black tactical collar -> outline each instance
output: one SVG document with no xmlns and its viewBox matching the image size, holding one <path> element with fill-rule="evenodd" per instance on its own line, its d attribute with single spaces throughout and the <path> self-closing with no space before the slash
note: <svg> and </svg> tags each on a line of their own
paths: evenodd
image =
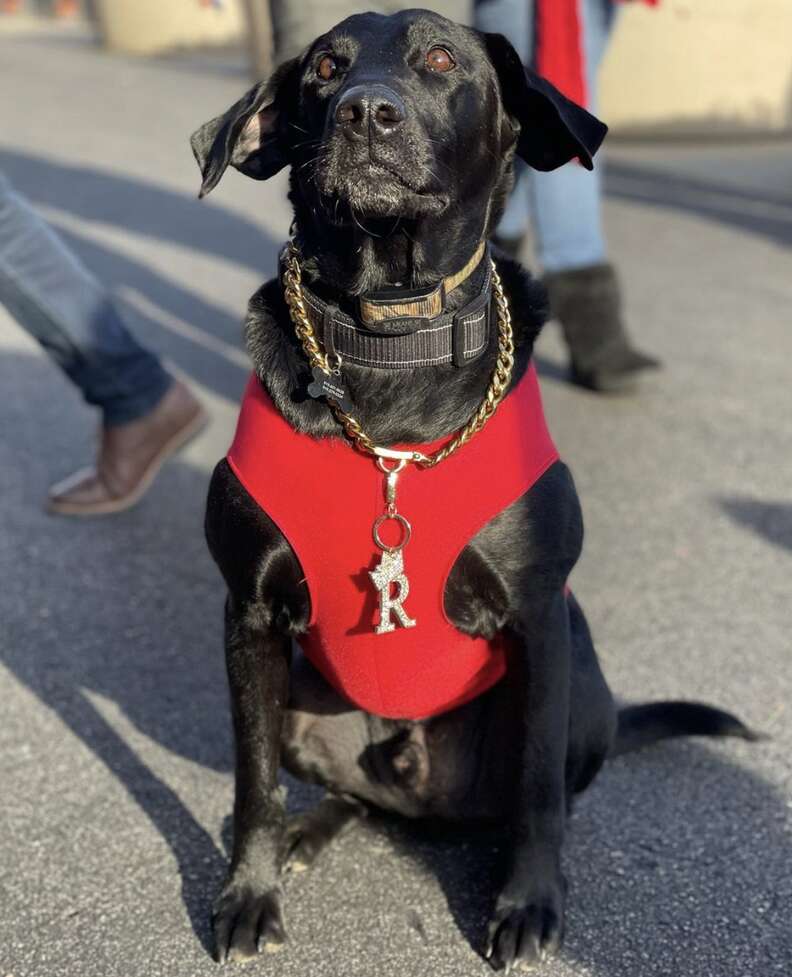
<svg viewBox="0 0 792 977">
<path fill-rule="evenodd" d="M 375 368 L 407 369 L 452 363 L 458 367 L 471 363 L 481 355 L 488 345 L 491 310 L 491 269 L 488 245 L 483 241 L 463 268 L 437 285 L 418 291 L 395 289 L 360 297 L 358 307 L 359 321 L 329 302 L 324 301 L 303 283 L 302 290 L 307 313 L 329 359 Z M 474 273 L 483 260 L 485 264 L 481 287 L 473 300 L 457 311 L 444 312 L 446 296 Z"/>
</svg>

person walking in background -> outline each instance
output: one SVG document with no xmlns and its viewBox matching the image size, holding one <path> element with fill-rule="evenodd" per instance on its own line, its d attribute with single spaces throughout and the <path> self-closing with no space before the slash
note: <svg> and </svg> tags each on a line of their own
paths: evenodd
<svg viewBox="0 0 792 977">
<path fill-rule="evenodd" d="M 140 346 L 128 332 L 111 297 L 0 172 L 0 302 L 41 345 L 80 390 L 86 401 L 102 410 L 97 466 L 82 470 L 50 489 L 49 510 L 64 515 L 97 515 L 123 511 L 138 501 L 151 483 L 162 463 L 207 423 L 205 411 L 187 387 L 167 372 L 155 355 Z"/>
<path fill-rule="evenodd" d="M 509 255 L 519 257 L 528 227 L 532 222 L 537 255 L 547 287 L 552 315 L 560 322 L 570 355 L 572 380 L 594 391 L 613 392 L 632 388 L 641 372 L 659 367 L 659 361 L 632 347 L 622 318 L 620 289 L 615 270 L 607 258 L 601 215 L 602 179 L 600 166 L 589 172 L 574 161 L 554 172 L 536 172 L 520 164 L 516 171 L 515 186 L 496 234 L 496 242 Z M 476 0 L 475 25 L 481 30 L 507 35 L 525 64 L 532 67 L 572 99 L 596 112 L 597 76 L 617 12 L 615 0 Z"/>
</svg>

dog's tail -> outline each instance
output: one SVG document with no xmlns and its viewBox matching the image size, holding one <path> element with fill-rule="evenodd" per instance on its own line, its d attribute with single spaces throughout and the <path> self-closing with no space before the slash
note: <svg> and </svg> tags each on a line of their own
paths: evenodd
<svg viewBox="0 0 792 977">
<path fill-rule="evenodd" d="M 752 730 L 734 715 L 703 703 L 678 701 L 660 701 L 660 702 L 623 707 L 619 710 L 617 734 L 608 756 L 616 756 L 635 751 L 661 740 L 681 736 L 701 735 L 719 737 L 735 737 L 750 741 L 766 739 L 765 735 Z"/>
</svg>

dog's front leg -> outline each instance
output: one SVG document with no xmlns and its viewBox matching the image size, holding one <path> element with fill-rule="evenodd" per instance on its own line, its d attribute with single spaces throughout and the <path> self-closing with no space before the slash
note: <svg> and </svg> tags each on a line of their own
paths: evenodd
<svg viewBox="0 0 792 977">
<path fill-rule="evenodd" d="M 560 947 L 564 924 L 565 883 L 560 862 L 565 816 L 565 771 L 569 720 L 570 644 L 568 615 L 563 591 L 535 605 L 516 628 L 514 638 L 518 645 L 510 665 L 510 677 L 517 683 L 521 701 L 521 760 L 513 814 L 508 829 L 510 833 L 506 881 L 498 897 L 489 930 L 487 956 L 495 969 L 505 968 L 507 974 L 516 962 L 533 965 Z"/>
<path fill-rule="evenodd" d="M 249 959 L 263 948 L 275 949 L 286 940 L 281 910 L 281 893 L 278 879 L 285 821 L 284 805 L 279 792 L 277 778 L 280 760 L 280 741 L 283 713 L 288 697 L 290 638 L 258 622 L 252 608 L 235 608 L 230 597 L 226 609 L 226 657 L 235 740 L 235 800 L 233 820 L 233 853 L 228 877 L 214 907 L 213 926 L 218 961 Z"/>
</svg>

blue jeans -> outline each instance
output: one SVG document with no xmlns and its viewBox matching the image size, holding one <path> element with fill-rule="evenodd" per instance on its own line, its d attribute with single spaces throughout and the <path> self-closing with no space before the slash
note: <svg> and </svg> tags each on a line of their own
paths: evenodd
<svg viewBox="0 0 792 977">
<path fill-rule="evenodd" d="M 21 195 L 15 192 L 6 178 L 0 172 L 0 301 L 26 330 L 34 337 L 81 391 L 85 401 L 102 409 L 104 425 L 111 426 L 134 420 L 153 410 L 173 380 L 155 356 L 137 343 L 127 330 L 110 296 Z"/>
<path fill-rule="evenodd" d="M 599 264 L 606 260 L 606 247 L 603 235 L 601 209 L 601 166 L 597 165 L 590 173 L 575 161 L 549 173 L 532 171 L 518 160 L 515 186 L 498 229 L 498 234 L 505 238 L 519 239 L 533 225 L 538 260 L 545 272 L 553 272 Z M 485 31 L 502 33 L 512 42 L 524 63 L 530 65 L 534 57 L 534 24 L 535 10 L 533 0 L 478 0 L 475 11 L 476 27 Z M 590 107 L 595 112 L 598 69 L 606 48 L 616 10 L 612 0 L 579 0 L 581 14 Z"/>
</svg>

